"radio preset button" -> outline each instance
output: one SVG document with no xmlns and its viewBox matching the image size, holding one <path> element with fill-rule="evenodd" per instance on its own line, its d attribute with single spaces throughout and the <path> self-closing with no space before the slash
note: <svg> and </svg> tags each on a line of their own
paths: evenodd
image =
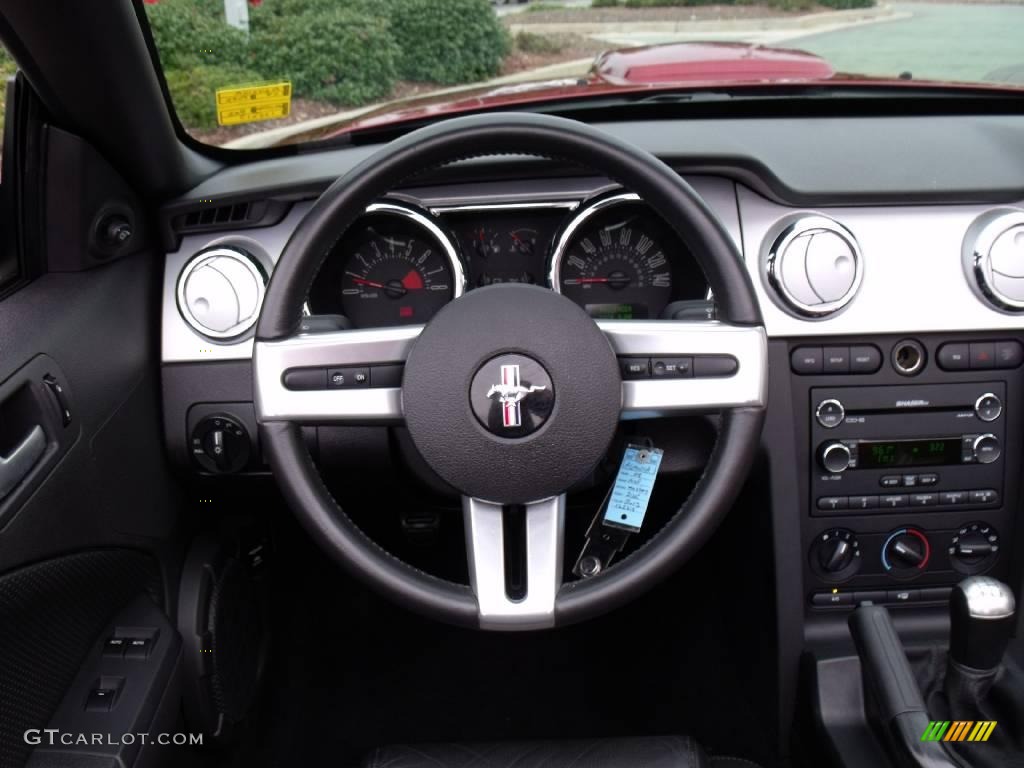
<svg viewBox="0 0 1024 768">
<path fill-rule="evenodd" d="M 969 490 L 969 500 L 971 504 L 989 504 L 999 502 L 999 493 L 993 489 Z"/>
<path fill-rule="evenodd" d="M 978 398 L 975 404 L 975 413 L 980 420 L 987 422 L 993 422 L 1001 416 L 1003 406 L 1001 400 L 994 393 L 985 393 Z"/>
<path fill-rule="evenodd" d="M 861 510 L 876 509 L 878 506 L 879 497 L 875 495 L 863 495 L 859 496 L 850 496 L 848 500 L 849 509 L 854 510 Z"/>
<path fill-rule="evenodd" d="M 879 496 L 880 508 L 889 508 L 891 509 L 905 507 L 908 505 L 908 496 L 905 494 L 888 494 L 888 495 Z"/>
<path fill-rule="evenodd" d="M 963 505 L 968 502 L 968 491 L 946 491 L 939 494 L 940 500 L 940 504 L 946 506 L 952 506 Z"/>
<path fill-rule="evenodd" d="M 822 497 L 817 500 L 817 506 L 819 510 L 828 511 L 837 511 L 847 509 L 848 501 L 847 497 L 841 496 L 833 496 L 831 497 Z"/>
<path fill-rule="evenodd" d="M 935 493 L 919 493 L 910 495 L 910 506 L 934 506 L 938 504 L 938 495 Z"/>
<path fill-rule="evenodd" d="M 819 404 L 815 412 L 816 419 L 821 426 L 830 429 L 840 425 L 845 417 L 845 410 L 841 402 L 835 399 L 826 399 Z"/>
<path fill-rule="evenodd" d="M 899 487 L 903 481 L 900 475 L 887 475 L 880 478 L 880 487 L 887 488 Z"/>
</svg>

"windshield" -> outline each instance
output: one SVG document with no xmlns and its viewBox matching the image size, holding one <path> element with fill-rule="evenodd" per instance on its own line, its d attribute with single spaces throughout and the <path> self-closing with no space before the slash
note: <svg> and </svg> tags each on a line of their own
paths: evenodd
<svg viewBox="0 0 1024 768">
<path fill-rule="evenodd" d="M 1024 92 L 1024 1 L 876 3 L 872 0 L 743 0 L 706 6 L 702 0 L 533 0 L 529 2 L 478 0 L 145 0 L 145 9 L 173 105 L 185 130 L 201 142 L 237 149 L 258 148 L 334 137 L 365 126 L 484 108 L 498 108 L 609 94 L 721 86 L 759 88 L 781 84 L 886 85 L 979 84 Z"/>
</svg>

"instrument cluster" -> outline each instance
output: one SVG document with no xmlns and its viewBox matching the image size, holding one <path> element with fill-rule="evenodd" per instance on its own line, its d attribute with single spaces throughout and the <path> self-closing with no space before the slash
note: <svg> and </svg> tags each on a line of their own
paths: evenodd
<svg viewBox="0 0 1024 768">
<path fill-rule="evenodd" d="M 473 289 L 501 283 L 522 283 L 546 286 L 570 298 L 595 318 L 654 319 L 675 317 L 681 302 L 707 299 L 708 285 L 695 260 L 676 232 L 635 195 L 619 191 L 578 202 L 484 204 L 427 210 L 404 200 L 391 199 L 374 204 L 347 231 L 327 259 L 310 292 L 308 306 L 312 314 L 337 314 L 346 317 L 352 327 L 366 328 L 425 323 L 448 302 Z"/>
</svg>

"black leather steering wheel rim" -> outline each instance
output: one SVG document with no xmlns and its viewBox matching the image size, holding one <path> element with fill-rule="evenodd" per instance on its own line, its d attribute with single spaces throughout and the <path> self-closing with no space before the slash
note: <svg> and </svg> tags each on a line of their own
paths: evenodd
<svg viewBox="0 0 1024 768">
<path fill-rule="evenodd" d="M 346 230 L 372 202 L 424 170 L 475 157 L 505 154 L 525 154 L 569 161 L 599 171 L 637 194 L 672 226 L 691 249 L 717 298 L 719 318 L 734 325 L 760 326 L 761 316 L 754 288 L 728 233 L 688 183 L 654 156 L 584 124 L 551 116 L 524 114 L 494 114 L 452 119 L 415 131 L 391 143 L 332 184 L 306 215 L 288 242 L 270 280 L 256 331 L 257 342 L 286 339 L 297 332 L 306 295 L 323 261 Z M 618 564 L 588 580 L 563 584 L 554 604 L 554 625 L 576 622 L 604 612 L 640 595 L 682 564 L 710 537 L 732 504 L 755 457 L 764 414 L 762 408 L 736 408 L 723 412 L 718 440 L 700 482 L 679 511 L 652 540 Z M 342 510 L 324 484 L 303 443 L 299 425 L 290 422 L 261 420 L 260 429 L 264 451 L 284 496 L 307 530 L 346 570 L 386 596 L 414 610 L 456 625 L 479 626 L 478 606 L 472 589 L 431 576 L 395 558 L 367 537 Z"/>
</svg>

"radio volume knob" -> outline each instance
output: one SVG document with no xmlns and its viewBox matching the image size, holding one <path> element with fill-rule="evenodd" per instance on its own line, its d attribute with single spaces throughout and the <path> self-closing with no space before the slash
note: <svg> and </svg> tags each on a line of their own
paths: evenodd
<svg viewBox="0 0 1024 768">
<path fill-rule="evenodd" d="M 850 449 L 846 444 L 837 441 L 825 444 L 821 449 L 819 458 L 821 466 L 827 471 L 831 473 L 840 473 L 849 468 L 853 461 L 852 453 Z"/>
<path fill-rule="evenodd" d="M 974 441 L 972 448 L 974 458 L 978 463 L 985 464 L 989 464 L 994 462 L 1001 456 L 1001 446 L 997 437 L 990 433 L 978 436 Z"/>
</svg>

